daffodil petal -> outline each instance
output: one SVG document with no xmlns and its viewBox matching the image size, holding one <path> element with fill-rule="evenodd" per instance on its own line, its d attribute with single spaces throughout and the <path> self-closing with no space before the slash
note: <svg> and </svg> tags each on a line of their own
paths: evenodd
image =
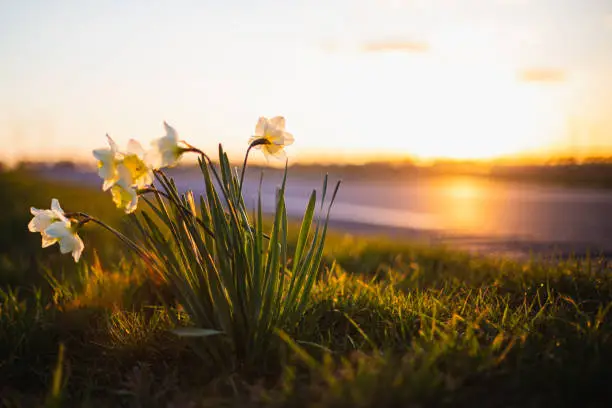
<svg viewBox="0 0 612 408">
<path fill-rule="evenodd" d="M 183 151 L 178 144 L 178 132 L 164 121 L 164 126 L 166 131 L 166 135 L 152 142 L 152 151 L 147 153 L 146 161 L 152 168 L 156 169 L 164 167 L 171 167 L 177 164 Z"/>
<path fill-rule="evenodd" d="M 118 152 L 118 147 L 115 141 L 107 134 L 106 133 L 106 137 L 110 147 L 111 152 L 114 154 Z"/>
<path fill-rule="evenodd" d="M 162 156 L 158 148 L 154 147 L 155 148 L 150 149 L 146 152 L 144 156 L 144 160 L 147 166 L 151 168 L 157 169 L 161 167 L 162 163 Z"/>
<path fill-rule="evenodd" d="M 175 129 L 166 122 L 164 120 L 164 126 L 166 133 L 166 137 L 170 140 L 174 142 L 175 144 L 178 143 L 178 134 Z"/>
<path fill-rule="evenodd" d="M 106 191 L 114 185 L 118 179 L 117 177 L 110 179 L 106 179 L 103 184 L 102 189 L 104 191 Z"/>
<path fill-rule="evenodd" d="M 70 223 L 62 221 L 57 221 L 53 223 L 43 231 L 48 236 L 52 238 L 56 238 L 61 239 L 71 234 L 70 227 Z"/>
<path fill-rule="evenodd" d="M 54 217 L 54 212 L 51 210 L 41 210 L 32 207 L 31 212 L 35 217 L 29 222 L 28 227 L 29 232 L 42 232 L 52 224 Z"/>
<path fill-rule="evenodd" d="M 76 235 L 72 234 L 69 234 L 59 239 L 60 253 L 65 254 L 73 251 L 78 243 L 78 240 L 76 239 Z"/>
<path fill-rule="evenodd" d="M 117 180 L 117 154 L 116 149 L 112 148 L 110 149 L 98 149 L 93 151 L 93 155 L 98 161 L 98 174 L 104 181 L 102 189 L 105 191 L 113 185 Z M 111 142 L 112 139 L 108 138 Z"/>
<path fill-rule="evenodd" d="M 104 162 L 110 161 L 113 157 L 114 153 L 110 150 L 112 149 L 102 148 L 104 149 L 96 149 L 92 151 L 92 153 L 95 159 L 99 161 Z"/>
<path fill-rule="evenodd" d="M 43 219 L 38 217 L 34 217 L 29 223 L 28 226 L 28 230 L 31 232 L 40 232 L 45 230 L 51 224 L 50 219 Z"/>
<path fill-rule="evenodd" d="M 56 243 L 58 240 L 59 239 L 48 236 L 46 233 L 42 233 L 42 248 L 45 248 L 50 246 Z"/>
<path fill-rule="evenodd" d="M 286 146 L 293 144 L 295 139 L 294 138 L 292 134 L 287 132 L 284 132 L 284 140 L 283 144 Z"/>
<path fill-rule="evenodd" d="M 267 125 L 268 121 L 265 117 L 259 117 L 255 129 L 255 135 L 260 137 L 263 136 L 266 130 Z"/>
<path fill-rule="evenodd" d="M 73 258 L 75 262 L 78 262 L 84 249 L 84 244 L 81 238 L 76 234 L 74 234 L 71 238 L 71 242 L 68 244 L 72 246 L 72 250 L 71 250 Z"/>
<path fill-rule="evenodd" d="M 282 116 L 277 116 L 272 118 L 267 122 L 271 125 L 271 126 L 280 130 L 284 130 L 285 128 L 285 118 Z"/>
<path fill-rule="evenodd" d="M 51 208 L 52 210 L 61 214 L 64 214 L 64 212 L 61 207 L 58 200 L 55 198 L 52 199 Z"/>
<path fill-rule="evenodd" d="M 133 212 L 137 209 L 138 200 L 138 196 L 135 192 L 131 194 L 131 201 L 126 205 L 125 210 L 126 213 L 129 214 Z"/>
<path fill-rule="evenodd" d="M 38 209 L 34 207 L 30 207 L 30 210 L 31 214 L 35 216 L 42 212 L 47 211 L 49 210 Z"/>
<path fill-rule="evenodd" d="M 141 158 L 143 157 L 145 152 L 140 143 L 134 139 L 130 139 L 128 142 L 127 149 L 128 154 L 135 155 Z"/>
</svg>

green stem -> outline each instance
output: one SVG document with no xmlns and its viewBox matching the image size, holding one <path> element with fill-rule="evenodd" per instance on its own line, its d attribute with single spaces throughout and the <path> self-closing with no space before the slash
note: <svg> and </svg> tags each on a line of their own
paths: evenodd
<svg viewBox="0 0 612 408">
<path fill-rule="evenodd" d="M 152 187 L 149 187 L 138 191 L 139 194 L 153 193 L 161 195 L 167 199 L 172 202 L 187 215 L 193 217 L 204 230 L 208 234 L 213 238 L 215 237 L 214 234 L 203 221 L 182 204 L 175 201 L 166 193 Z"/>
<path fill-rule="evenodd" d="M 239 188 L 240 193 L 242 193 L 242 190 L 245 173 L 246 168 L 249 155 L 249 154 L 251 150 L 255 145 L 255 143 L 251 143 L 253 144 L 250 144 L 246 152 L 241 173 Z"/>
<path fill-rule="evenodd" d="M 79 222 L 79 226 L 85 225 L 87 222 L 92 222 L 100 226 L 113 234 L 120 240 L 125 243 L 128 247 L 138 254 L 150 267 L 155 268 L 154 261 L 146 252 L 131 240 L 123 234 L 108 225 L 102 221 L 85 213 L 81 212 L 77 212 L 75 213 L 70 213 L 64 214 L 68 217 L 73 216 L 83 217 Z"/>
</svg>

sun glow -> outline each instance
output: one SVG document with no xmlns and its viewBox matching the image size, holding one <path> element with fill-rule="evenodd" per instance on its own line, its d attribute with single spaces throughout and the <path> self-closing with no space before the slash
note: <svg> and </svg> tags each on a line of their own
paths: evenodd
<svg viewBox="0 0 612 408">
<path fill-rule="evenodd" d="M 511 69 L 489 64 L 448 64 L 423 57 L 423 61 L 399 55 L 377 55 L 375 60 L 365 61 L 374 78 L 374 72 L 384 73 L 363 86 L 370 95 L 376 95 L 378 103 L 368 104 L 370 109 L 369 115 L 361 116 L 361 124 L 368 127 L 368 118 L 376 118 L 373 133 L 387 135 L 383 140 L 374 140 L 377 147 L 423 158 L 485 159 L 508 155 L 519 154 L 524 151 L 544 148 L 556 136 L 562 133 L 565 121 L 563 111 L 557 100 L 558 92 L 553 89 L 519 82 Z M 359 110 L 364 104 L 360 103 L 351 109 Z"/>
<path fill-rule="evenodd" d="M 214 153 L 219 139 L 233 160 L 241 160 L 257 116 L 285 116 L 297 140 L 287 151 L 292 160 L 350 162 L 408 158 L 426 162 L 436 159 L 546 158 L 563 155 L 606 155 L 612 153 L 612 78 L 612 54 L 608 53 L 612 39 L 603 8 L 562 4 L 552 13 L 538 2 L 460 2 L 420 1 L 389 1 L 328 2 L 325 7 L 266 2 L 259 7 L 208 4 L 182 8 L 167 5 L 143 17 L 141 7 L 102 3 L 87 8 L 17 5 L 7 8 L 0 29 L 6 41 L 0 43 L 0 53 L 7 58 L 0 70 L 0 141 L 7 141 L 0 150 L 0 161 L 83 159 L 95 148 L 100 136 L 109 133 L 121 144 L 136 136 L 149 140 L 159 137 L 159 125 L 167 119 L 200 148 Z M 121 16 L 108 31 L 107 16 Z"/>
</svg>

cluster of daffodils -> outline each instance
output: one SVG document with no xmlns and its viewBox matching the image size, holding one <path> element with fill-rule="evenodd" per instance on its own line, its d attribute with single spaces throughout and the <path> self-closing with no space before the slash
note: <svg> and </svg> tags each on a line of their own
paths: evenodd
<svg viewBox="0 0 612 408">
<path fill-rule="evenodd" d="M 177 133 L 171 126 L 164 122 L 166 135 L 154 141 L 150 150 L 145 152 L 140 143 L 132 139 L 128 143 L 126 151 L 120 151 L 116 143 L 107 135 L 109 148 L 93 150 L 93 155 L 98 162 L 98 172 L 103 181 L 102 189 L 106 191 L 110 189 L 113 201 L 119 208 L 123 208 L 126 213 L 131 213 L 137 208 L 138 200 L 138 190 L 143 189 L 152 184 L 153 180 L 153 171 L 161 168 L 174 166 L 187 148 L 180 146 Z"/>
<path fill-rule="evenodd" d="M 111 192 L 113 203 L 128 214 L 136 210 L 139 194 L 152 185 L 155 171 L 176 165 L 184 153 L 190 152 L 204 153 L 179 139 L 178 132 L 164 121 L 165 135 L 153 141 L 146 152 L 138 141 L 130 139 L 125 150 L 121 150 L 111 137 L 107 135 L 109 147 L 94 150 L 93 155 L 97 161 L 99 175 L 103 181 L 102 190 Z M 77 263 L 85 246 L 77 233 L 79 228 L 89 221 L 95 220 L 102 225 L 103 223 L 88 215 L 80 213 L 66 214 L 61 208 L 58 200 L 54 198 L 50 209 L 41 209 L 31 208 L 31 212 L 34 217 L 28 225 L 29 231 L 42 233 L 42 248 L 59 243 L 61 253 L 71 253 Z M 261 149 L 268 161 L 269 156 L 285 157 L 284 147 L 293 143 L 294 137 L 285 130 L 285 117 L 278 116 L 271 118 L 260 117 L 255 128 L 255 133 L 249 140 L 249 148 Z"/>
</svg>

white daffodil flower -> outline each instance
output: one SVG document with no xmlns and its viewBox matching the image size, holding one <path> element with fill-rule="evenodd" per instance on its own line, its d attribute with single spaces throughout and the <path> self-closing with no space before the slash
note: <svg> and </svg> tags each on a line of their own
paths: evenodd
<svg viewBox="0 0 612 408">
<path fill-rule="evenodd" d="M 109 135 L 106 135 L 110 148 L 104 149 L 97 149 L 93 150 L 93 155 L 98 161 L 98 172 L 100 177 L 104 180 L 103 189 L 105 191 L 109 189 L 114 183 L 116 183 L 119 177 L 117 170 L 117 166 L 120 160 L 120 154 L 116 144 Z"/>
<path fill-rule="evenodd" d="M 281 116 L 277 116 L 270 119 L 264 117 L 260 117 L 255 128 L 255 134 L 249 139 L 249 144 L 258 149 L 262 149 L 267 160 L 271 154 L 271 156 L 280 157 L 285 157 L 284 147 L 290 145 L 294 142 L 294 138 L 292 134 L 285 131 L 285 118 Z"/>
<path fill-rule="evenodd" d="M 127 151 L 118 167 L 118 174 L 120 178 L 129 176 L 129 180 L 125 180 L 127 185 L 136 185 L 137 188 L 142 188 L 153 183 L 153 175 L 152 170 L 145 162 L 145 152 L 140 143 L 133 139 L 128 142 Z M 122 165 L 127 170 L 127 174 L 119 170 Z"/>
<path fill-rule="evenodd" d="M 164 127 L 166 131 L 166 135 L 152 142 L 152 148 L 145 159 L 153 168 L 158 169 L 164 167 L 171 167 L 177 164 L 177 163 L 184 151 L 184 149 L 178 145 L 179 139 L 176 130 L 165 122 L 164 123 Z"/>
<path fill-rule="evenodd" d="M 153 183 L 153 168 L 149 166 L 147 158 L 148 155 L 137 140 L 132 139 L 128 142 L 127 151 L 123 152 L 118 150 L 116 143 L 107 135 L 109 141 L 110 149 L 102 149 L 94 150 L 94 156 L 98 159 L 99 173 L 104 180 L 103 190 L 111 189 L 111 193 L 114 201 L 118 208 L 122 208 L 128 213 L 133 212 L 136 208 L 138 199 L 136 190 L 144 188 Z"/>
<path fill-rule="evenodd" d="M 60 250 L 62 254 L 70 253 L 71 252 L 75 262 L 78 262 L 84 249 L 84 245 L 81 239 L 77 234 L 77 226 L 72 224 L 70 220 L 57 221 L 50 225 L 45 231 L 48 236 L 59 242 Z"/>
<path fill-rule="evenodd" d="M 138 200 L 138 194 L 135 188 L 125 182 L 124 178 L 120 178 L 118 182 L 114 184 L 111 188 L 111 192 L 113 201 L 116 204 L 117 208 L 121 208 L 124 209 L 125 213 L 128 214 L 132 212 L 137 208 Z"/>
<path fill-rule="evenodd" d="M 42 247 L 44 248 L 59 242 L 61 254 L 71 252 L 76 263 L 78 261 L 84 248 L 84 244 L 76 232 L 77 226 L 70 220 L 66 216 L 60 205 L 58 199 L 52 199 L 51 209 L 40 210 L 32 207 L 31 212 L 34 217 L 28 225 L 28 229 L 32 232 L 40 232 L 42 236 Z"/>
<path fill-rule="evenodd" d="M 44 248 L 54 244 L 58 240 L 50 236 L 46 233 L 46 229 L 55 222 L 61 221 L 66 222 L 69 220 L 64 216 L 64 212 L 60 206 L 58 200 L 54 198 L 51 204 L 51 209 L 37 209 L 33 207 L 30 208 L 31 214 L 35 217 L 28 223 L 28 228 L 30 232 L 40 232 L 42 236 L 42 247 Z"/>
</svg>

